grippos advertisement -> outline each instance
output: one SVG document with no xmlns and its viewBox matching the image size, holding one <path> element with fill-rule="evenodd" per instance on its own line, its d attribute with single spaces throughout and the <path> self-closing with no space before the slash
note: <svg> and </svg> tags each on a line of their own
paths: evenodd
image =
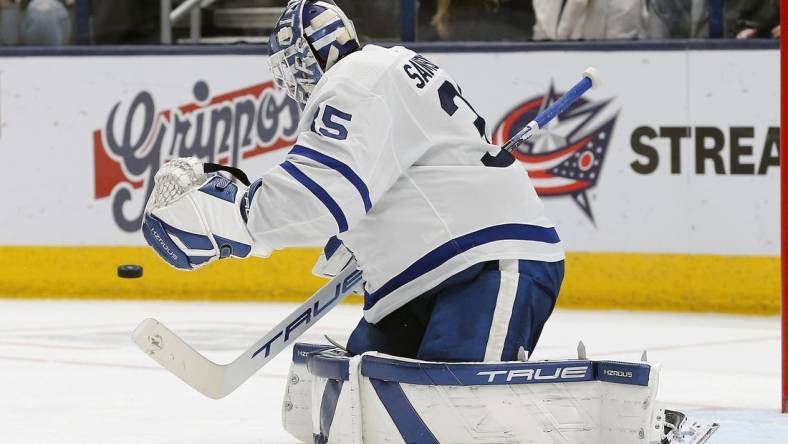
<svg viewBox="0 0 788 444">
<path fill-rule="evenodd" d="M 193 86 L 194 102 L 167 109 L 157 109 L 153 95 L 148 91 L 140 91 L 121 112 L 122 101 L 113 106 L 102 129 L 93 132 L 95 199 L 109 198 L 112 203 L 112 215 L 117 227 L 126 232 L 135 232 L 140 229 L 143 208 L 125 210 L 126 204 L 130 202 L 135 189 L 144 189 L 146 197 L 153 189 L 153 176 L 165 159 L 194 156 L 210 162 L 236 166 L 242 161 L 292 146 L 296 139 L 299 108 L 296 103 L 288 99 L 269 81 L 212 96 L 209 83 L 199 79 Z"/>
<path fill-rule="evenodd" d="M 699 253 L 734 255 L 778 255 L 779 73 L 777 50 L 717 51 L 470 53 L 425 53 L 426 57 L 456 78 L 466 98 L 485 119 L 491 140 L 501 144 L 575 83 L 586 66 L 597 66 L 605 81 L 517 152 L 569 251 Z M 4 216 L 0 219 L 0 245 L 141 245 L 140 216 L 156 170 L 169 158 L 194 155 L 207 160 L 241 167 L 253 177 L 278 164 L 297 136 L 298 107 L 273 85 L 264 56 L 176 56 L 8 58 L 0 69 L 0 148 L 6 160 L 6 182 L 12 185 L 3 189 Z"/>
</svg>

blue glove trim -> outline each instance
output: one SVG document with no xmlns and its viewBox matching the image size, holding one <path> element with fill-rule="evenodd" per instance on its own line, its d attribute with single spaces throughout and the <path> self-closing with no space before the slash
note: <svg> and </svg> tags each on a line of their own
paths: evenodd
<svg viewBox="0 0 788 444">
<path fill-rule="evenodd" d="M 324 254 L 326 259 L 330 259 L 339 248 L 343 244 L 341 240 L 339 240 L 337 236 L 332 236 L 325 245 L 324 250 Z"/>
<path fill-rule="evenodd" d="M 234 204 L 238 188 L 238 187 L 227 179 L 218 175 L 213 177 L 198 190 L 202 192 Z"/>
<path fill-rule="evenodd" d="M 164 222 L 157 218 L 157 219 L 165 231 L 169 236 L 173 236 L 177 238 L 189 249 L 208 250 L 213 250 L 214 248 L 213 244 L 208 236 L 187 232 L 174 227 Z"/>
<path fill-rule="evenodd" d="M 144 237 L 146 241 L 162 259 L 174 267 L 185 270 L 190 270 L 193 268 L 190 263 L 188 258 L 174 243 L 167 234 L 160 220 L 152 215 L 145 215 L 142 229 Z"/>
<path fill-rule="evenodd" d="M 250 185 L 244 195 L 240 209 L 241 215 L 245 223 L 248 223 L 248 215 L 252 200 L 256 192 L 261 188 L 262 184 L 262 179 L 259 179 Z"/>
<path fill-rule="evenodd" d="M 251 250 L 251 246 L 214 235 L 214 239 L 219 247 L 220 255 L 221 258 L 225 258 L 231 256 L 239 258 L 244 258 L 250 255 Z M 225 247 L 229 247 L 230 251 L 228 255 L 225 251 Z"/>
</svg>

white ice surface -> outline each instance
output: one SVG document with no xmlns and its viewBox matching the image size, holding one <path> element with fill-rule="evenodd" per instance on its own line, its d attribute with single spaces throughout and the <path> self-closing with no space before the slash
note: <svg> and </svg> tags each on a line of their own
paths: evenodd
<svg viewBox="0 0 788 444">
<path fill-rule="evenodd" d="M 288 349 L 229 397 L 218 401 L 207 399 L 155 364 L 131 343 L 129 336 L 135 325 L 145 317 L 156 317 L 211 358 L 224 363 L 232 359 L 295 307 L 290 304 L 234 304 L 147 302 L 85 302 L 0 300 L 0 444 L 62 443 L 66 444 L 117 443 L 215 444 L 220 443 L 294 443 L 280 425 L 280 406 L 290 355 Z M 659 399 L 667 405 L 723 424 L 711 444 L 788 443 L 788 417 L 779 415 L 779 322 L 777 318 L 651 313 L 570 311 L 556 311 L 544 332 L 534 359 L 574 357 L 576 342 L 582 338 L 592 359 L 604 358 L 637 360 L 645 347 L 650 360 L 664 364 Z M 341 306 L 329 315 L 301 339 L 320 342 L 324 333 L 343 342 L 361 314 L 359 306 Z"/>
</svg>

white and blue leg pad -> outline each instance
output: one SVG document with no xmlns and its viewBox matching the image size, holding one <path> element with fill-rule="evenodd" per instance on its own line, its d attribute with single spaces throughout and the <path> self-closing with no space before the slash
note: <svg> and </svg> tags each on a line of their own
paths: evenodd
<svg viewBox="0 0 788 444">
<path fill-rule="evenodd" d="M 528 362 L 439 363 L 399 358 L 373 353 L 349 358 L 337 350 L 296 343 L 283 416 L 285 427 L 292 435 L 303 442 L 328 443 L 479 443 L 500 442 L 614 444 L 634 443 L 658 444 L 663 432 L 655 403 L 660 367 L 646 363 L 578 360 Z M 305 384 L 311 386 L 311 398 L 307 406 Z"/>
</svg>

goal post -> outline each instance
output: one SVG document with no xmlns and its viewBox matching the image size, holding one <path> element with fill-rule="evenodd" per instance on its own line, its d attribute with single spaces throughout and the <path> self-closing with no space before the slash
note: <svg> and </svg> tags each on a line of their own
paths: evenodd
<svg viewBox="0 0 788 444">
<path fill-rule="evenodd" d="M 781 172 L 781 280 L 781 339 L 782 381 L 782 396 L 781 409 L 783 413 L 788 413 L 788 169 L 785 163 L 786 156 L 785 149 L 788 138 L 788 85 L 786 79 L 788 75 L 788 38 L 785 31 L 788 27 L 788 2 L 782 0 L 781 15 L 780 51 L 781 59 L 781 73 L 780 77 L 781 99 L 781 132 L 780 136 Z"/>
</svg>

